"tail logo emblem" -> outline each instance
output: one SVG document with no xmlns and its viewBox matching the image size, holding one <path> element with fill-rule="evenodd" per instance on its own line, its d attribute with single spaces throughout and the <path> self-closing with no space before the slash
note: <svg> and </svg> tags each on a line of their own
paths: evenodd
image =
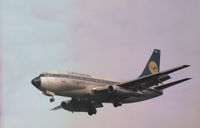
<svg viewBox="0 0 200 128">
<path fill-rule="evenodd" d="M 148 67 L 149 65 L 149 69 L 152 74 L 154 74 L 158 72 L 158 66 L 155 61 L 150 61 Z"/>
</svg>

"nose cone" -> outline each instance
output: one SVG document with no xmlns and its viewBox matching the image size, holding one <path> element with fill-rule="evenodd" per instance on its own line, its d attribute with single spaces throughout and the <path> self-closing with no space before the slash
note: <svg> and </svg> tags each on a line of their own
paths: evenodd
<svg viewBox="0 0 200 128">
<path fill-rule="evenodd" d="M 37 88 L 39 88 L 41 84 L 41 80 L 40 77 L 37 77 L 35 78 L 30 82 Z"/>
</svg>

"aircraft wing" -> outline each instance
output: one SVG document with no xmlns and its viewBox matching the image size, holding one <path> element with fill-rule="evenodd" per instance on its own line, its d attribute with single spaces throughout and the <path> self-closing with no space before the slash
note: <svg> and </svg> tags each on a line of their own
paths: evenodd
<svg viewBox="0 0 200 128">
<path fill-rule="evenodd" d="M 150 87 L 160 83 L 163 82 L 161 79 L 167 77 L 167 79 L 169 79 L 171 78 L 167 75 L 169 74 L 182 69 L 191 66 L 189 65 L 183 65 L 181 66 L 180 66 L 164 71 L 153 74 L 138 78 L 138 79 L 122 83 L 118 85 L 118 86 L 126 88 L 131 88 L 135 89 L 133 88 L 140 89 L 138 88 L 142 89 Z"/>
</svg>

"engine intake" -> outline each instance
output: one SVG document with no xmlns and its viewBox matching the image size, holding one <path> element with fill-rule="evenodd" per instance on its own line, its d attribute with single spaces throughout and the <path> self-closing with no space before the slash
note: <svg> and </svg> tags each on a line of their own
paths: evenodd
<svg viewBox="0 0 200 128">
<path fill-rule="evenodd" d="M 115 86 L 110 85 L 108 88 L 108 92 L 111 93 L 112 93 L 117 90 L 117 87 Z"/>
<path fill-rule="evenodd" d="M 61 103 L 62 108 L 65 108 L 66 107 L 68 103 L 67 103 L 64 101 L 62 102 Z"/>
</svg>

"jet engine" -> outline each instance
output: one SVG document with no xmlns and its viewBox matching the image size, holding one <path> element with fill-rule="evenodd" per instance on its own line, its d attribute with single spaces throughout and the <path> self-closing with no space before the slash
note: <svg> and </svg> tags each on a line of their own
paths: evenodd
<svg viewBox="0 0 200 128">
<path fill-rule="evenodd" d="M 61 107 L 66 110 L 74 112 L 87 112 L 88 110 L 88 105 L 86 103 L 82 102 L 74 102 L 70 100 L 65 101 L 61 102 Z"/>
<path fill-rule="evenodd" d="M 108 85 L 107 91 L 108 89 L 108 93 L 113 94 L 125 96 L 140 96 L 143 94 L 140 92 L 132 91 L 132 90 L 124 88 L 114 85 L 110 85 L 109 87 Z"/>
<path fill-rule="evenodd" d="M 70 105 L 70 100 L 66 100 L 68 101 L 62 101 L 61 103 L 61 107 L 66 110 L 67 110 Z"/>
<path fill-rule="evenodd" d="M 143 93 L 139 91 L 135 91 L 128 89 L 115 85 L 111 85 L 107 86 L 104 86 L 91 89 L 94 91 L 92 92 L 99 93 L 103 92 L 106 93 L 106 92 L 110 94 L 113 94 L 121 96 L 141 96 L 142 94 Z"/>
<path fill-rule="evenodd" d="M 89 115 L 96 114 L 96 110 L 95 108 L 103 107 L 102 103 L 89 102 L 83 101 L 78 101 L 69 100 L 61 102 L 61 105 L 60 105 L 63 109 L 73 112 L 88 112 Z"/>
</svg>

